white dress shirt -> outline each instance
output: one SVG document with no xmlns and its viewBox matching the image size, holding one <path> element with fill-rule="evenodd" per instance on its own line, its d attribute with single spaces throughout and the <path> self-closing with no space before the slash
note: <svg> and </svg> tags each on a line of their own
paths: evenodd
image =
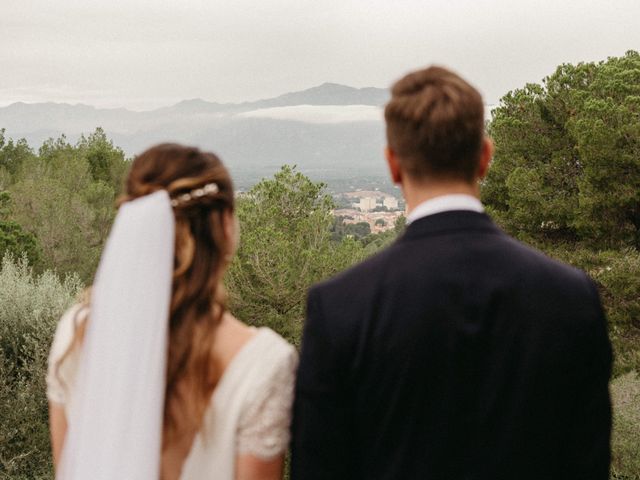
<svg viewBox="0 0 640 480">
<path fill-rule="evenodd" d="M 480 213 L 485 212 L 482 204 L 476 197 L 466 194 L 447 194 L 430 199 L 419 204 L 408 214 L 406 223 L 407 225 L 421 218 L 438 213 L 449 211 L 458 211 L 462 210 L 479 212 Z"/>
</svg>

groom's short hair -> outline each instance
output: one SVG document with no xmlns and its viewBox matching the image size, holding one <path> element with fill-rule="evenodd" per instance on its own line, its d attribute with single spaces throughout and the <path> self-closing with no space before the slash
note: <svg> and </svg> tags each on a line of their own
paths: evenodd
<svg viewBox="0 0 640 480">
<path fill-rule="evenodd" d="M 482 98 L 478 91 L 458 75 L 442 67 L 433 66 L 408 74 L 393 85 L 392 96 L 385 109 L 387 139 L 389 147 L 397 156 L 403 169 L 413 178 L 462 179 L 469 182 L 474 180 L 478 166 L 484 133 L 484 107 Z"/>
</svg>

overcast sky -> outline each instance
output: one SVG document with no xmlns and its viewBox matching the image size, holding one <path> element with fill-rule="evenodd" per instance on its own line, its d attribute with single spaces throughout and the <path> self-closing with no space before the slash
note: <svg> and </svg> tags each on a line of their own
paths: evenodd
<svg viewBox="0 0 640 480">
<path fill-rule="evenodd" d="M 538 82 L 562 62 L 596 61 L 623 54 L 630 49 L 640 50 L 640 0 L 225 0 L 3 0 L 0 15 L 0 107 L 16 101 L 80 102 L 102 107 L 126 107 L 140 110 L 172 104 L 180 100 L 199 97 L 210 101 L 231 102 L 264 98 L 311 87 L 328 81 L 350 85 L 386 87 L 405 72 L 434 62 L 447 65 L 466 76 L 485 96 L 486 103 L 493 104 L 506 92 L 527 82 Z"/>
</svg>

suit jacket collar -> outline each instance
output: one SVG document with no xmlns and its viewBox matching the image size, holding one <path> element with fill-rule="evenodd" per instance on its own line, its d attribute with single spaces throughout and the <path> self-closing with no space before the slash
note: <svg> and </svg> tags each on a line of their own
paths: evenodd
<svg viewBox="0 0 640 480">
<path fill-rule="evenodd" d="M 475 231 L 482 230 L 492 233 L 498 234 L 502 232 L 493 222 L 487 214 L 471 211 L 455 210 L 457 211 L 448 211 L 427 216 L 416 220 L 407 226 L 406 230 L 400 239 L 400 241 L 422 237 L 428 235 L 465 230 L 470 231 Z"/>
<path fill-rule="evenodd" d="M 449 211 L 464 210 L 480 212 L 484 212 L 483 206 L 479 199 L 469 194 L 447 194 L 432 198 L 421 203 L 414 208 L 407 216 L 407 225 L 424 217 L 438 213 Z"/>
</svg>

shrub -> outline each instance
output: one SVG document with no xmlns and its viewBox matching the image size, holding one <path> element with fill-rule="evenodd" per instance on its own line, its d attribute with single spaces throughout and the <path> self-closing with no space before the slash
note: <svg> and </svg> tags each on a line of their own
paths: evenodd
<svg viewBox="0 0 640 480">
<path fill-rule="evenodd" d="M 623 480 L 640 480 L 640 379 L 636 372 L 630 372 L 614 380 L 611 386 L 614 414 L 614 426 L 612 442 L 613 456 L 611 474 L 612 479 Z"/>
<path fill-rule="evenodd" d="M 593 278 L 598 285 L 609 322 L 610 337 L 613 345 L 615 359 L 613 377 L 632 371 L 640 372 L 640 350 L 638 346 L 640 342 L 640 252 L 632 248 L 625 249 L 618 251 L 595 251 L 575 245 L 557 246 L 544 249 L 550 255 L 584 270 Z"/>
<path fill-rule="evenodd" d="M 82 287 L 77 276 L 70 276 L 62 280 L 49 271 L 35 275 L 24 258 L 17 260 L 6 254 L 2 261 L 0 272 L 0 419 L 0 478 L 24 479 L 51 478 L 51 464 L 45 379 L 48 352 L 57 320 L 76 298 Z"/>
</svg>

